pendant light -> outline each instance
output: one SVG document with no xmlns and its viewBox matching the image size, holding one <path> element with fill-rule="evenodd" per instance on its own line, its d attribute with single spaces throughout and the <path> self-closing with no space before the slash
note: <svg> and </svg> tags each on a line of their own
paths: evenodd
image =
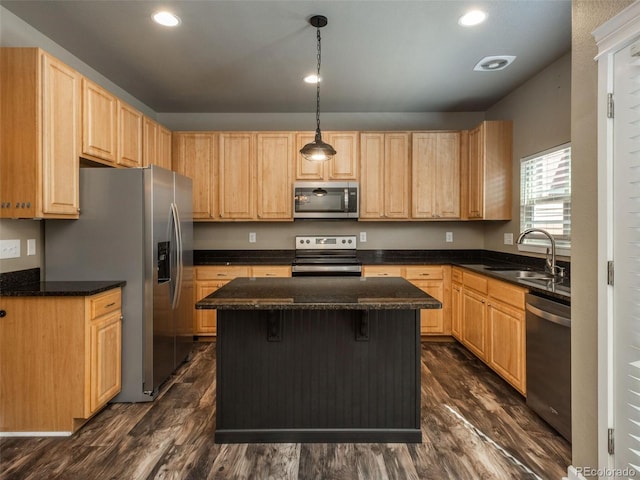
<svg viewBox="0 0 640 480">
<path fill-rule="evenodd" d="M 321 15 L 316 15 L 309 18 L 309 23 L 317 29 L 317 61 L 316 116 L 316 129 L 314 141 L 305 145 L 300 151 L 304 158 L 310 161 L 326 161 L 332 158 L 337 152 L 330 144 L 323 142 L 321 135 L 320 124 L 320 77 L 321 55 L 321 43 L 320 28 L 326 26 L 328 22 L 326 17 Z"/>
</svg>

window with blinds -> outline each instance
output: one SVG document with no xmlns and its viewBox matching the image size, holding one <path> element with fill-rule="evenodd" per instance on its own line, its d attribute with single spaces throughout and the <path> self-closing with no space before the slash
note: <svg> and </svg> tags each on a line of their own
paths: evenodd
<svg viewBox="0 0 640 480">
<path fill-rule="evenodd" d="M 570 250 L 571 236 L 571 147 L 568 143 L 525 158 L 521 159 L 521 186 L 520 223 L 521 231 L 530 228 L 541 228 L 553 235 L 556 241 L 557 248 Z M 547 247 L 549 243 L 547 238 L 543 235 L 529 234 L 524 240 L 524 245 Z"/>
</svg>

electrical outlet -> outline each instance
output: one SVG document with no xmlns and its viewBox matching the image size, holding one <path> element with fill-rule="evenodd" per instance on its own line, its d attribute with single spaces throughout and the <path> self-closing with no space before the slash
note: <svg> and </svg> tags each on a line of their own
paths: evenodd
<svg viewBox="0 0 640 480">
<path fill-rule="evenodd" d="M 504 233 L 504 244 L 507 245 L 513 245 L 513 233 Z"/>
<path fill-rule="evenodd" d="M 445 237 L 445 241 L 448 243 L 452 243 L 453 241 L 453 232 L 446 232 Z"/>
<path fill-rule="evenodd" d="M 367 233 L 365 232 L 360 232 L 360 242 L 367 242 Z"/>
<path fill-rule="evenodd" d="M 19 238 L 14 240 L 0 240 L 0 259 L 20 258 L 20 242 Z"/>
<path fill-rule="evenodd" d="M 36 239 L 28 239 L 27 242 L 27 256 L 31 256 L 36 255 Z"/>
<path fill-rule="evenodd" d="M 249 232 L 249 243 L 256 243 L 257 238 L 256 236 L 256 232 Z"/>
</svg>

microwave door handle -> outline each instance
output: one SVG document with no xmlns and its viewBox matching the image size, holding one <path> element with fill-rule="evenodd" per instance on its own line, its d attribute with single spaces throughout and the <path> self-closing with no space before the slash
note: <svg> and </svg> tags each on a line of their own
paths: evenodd
<svg viewBox="0 0 640 480">
<path fill-rule="evenodd" d="M 349 211 L 349 190 L 350 189 L 346 188 L 344 190 L 344 211 L 347 212 Z"/>
</svg>

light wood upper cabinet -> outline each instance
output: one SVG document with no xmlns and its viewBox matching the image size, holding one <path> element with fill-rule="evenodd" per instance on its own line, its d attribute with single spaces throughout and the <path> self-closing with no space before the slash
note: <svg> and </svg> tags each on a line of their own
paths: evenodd
<svg viewBox="0 0 640 480">
<path fill-rule="evenodd" d="M 83 127 L 82 144 L 82 154 L 92 160 L 113 164 L 117 164 L 118 150 L 118 100 L 114 95 L 88 79 L 82 78 L 82 100 L 83 110 L 82 123 Z"/>
<path fill-rule="evenodd" d="M 219 133 L 219 197 L 220 219 L 234 219 L 251 220 L 256 218 L 256 204 L 255 200 L 256 180 L 256 135 L 251 132 L 236 132 L 232 133 Z"/>
<path fill-rule="evenodd" d="M 0 121 L 0 218 L 77 218 L 79 205 L 79 160 L 81 144 L 81 76 L 71 68 L 39 49 L 33 48 L 0 48 L 0 58 L 2 113 Z"/>
<path fill-rule="evenodd" d="M 153 120 L 145 116 L 143 119 L 143 166 L 156 165 L 168 170 L 172 170 L 171 147 L 171 131 L 167 129 Z"/>
<path fill-rule="evenodd" d="M 455 219 L 460 218 L 460 207 L 461 137 L 460 132 L 437 131 L 439 132 L 417 132 L 412 134 L 412 217 L 428 219 Z"/>
<path fill-rule="evenodd" d="M 124 102 L 118 100 L 118 147 L 117 164 L 128 167 L 139 167 L 143 166 L 143 114 Z"/>
<path fill-rule="evenodd" d="M 322 132 L 322 140 L 332 145 L 337 153 L 329 162 L 312 162 L 305 159 L 298 151 L 306 144 L 314 141 L 315 132 L 297 132 L 296 137 L 296 169 L 295 176 L 296 180 L 312 180 L 327 181 L 358 180 L 359 136 L 359 132 L 346 131 L 342 132 Z"/>
<path fill-rule="evenodd" d="M 172 164 L 174 171 L 192 179 L 193 183 L 193 218 L 199 220 L 214 220 L 218 218 L 218 167 L 216 154 L 217 150 L 217 134 L 210 132 L 173 132 Z"/>
<path fill-rule="evenodd" d="M 361 157 L 360 164 L 360 218 L 381 220 L 390 219 L 409 219 L 411 197 L 410 193 L 410 134 L 402 131 L 392 133 L 361 133 L 360 140 Z"/>
<path fill-rule="evenodd" d="M 486 121 L 468 132 L 468 164 L 467 169 L 468 179 L 467 196 L 468 194 L 467 215 L 469 219 L 497 220 L 510 220 L 512 215 L 511 208 L 512 178 L 512 121 Z"/>
<path fill-rule="evenodd" d="M 262 220 L 292 220 L 292 172 L 295 143 L 295 137 L 293 133 L 279 132 L 259 132 L 257 136 L 257 196 L 257 219 Z"/>
</svg>

